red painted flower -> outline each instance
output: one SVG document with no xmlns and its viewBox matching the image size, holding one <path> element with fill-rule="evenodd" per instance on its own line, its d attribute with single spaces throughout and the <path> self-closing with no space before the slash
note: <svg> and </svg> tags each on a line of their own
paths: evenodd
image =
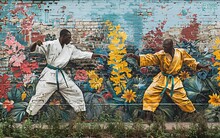
<svg viewBox="0 0 220 138">
<path fill-rule="evenodd" d="M 163 22 L 157 25 L 159 26 L 154 29 L 156 30 L 152 30 L 147 33 L 143 36 L 143 48 L 145 49 L 152 48 L 156 51 L 158 51 L 162 49 L 163 37 L 162 39 L 163 35 L 164 31 L 163 33 L 164 24 L 165 25 L 167 21 L 163 21 Z"/>
<path fill-rule="evenodd" d="M 7 98 L 7 93 L 10 87 L 10 81 L 8 80 L 9 76 L 5 74 L 2 76 L 0 76 L 0 98 Z"/>
<path fill-rule="evenodd" d="M 193 16 L 193 19 L 189 25 L 189 26 L 183 28 L 181 32 L 181 36 L 180 41 L 189 41 L 196 40 L 198 39 L 199 29 L 200 23 L 197 23 L 197 16 L 195 13 Z"/>
<path fill-rule="evenodd" d="M 76 74 L 74 78 L 74 80 L 84 81 L 88 79 L 88 78 L 87 74 L 85 70 L 78 70 L 77 69 Z"/>
<path fill-rule="evenodd" d="M 10 110 L 14 108 L 14 104 L 13 106 L 14 102 L 15 101 L 11 100 L 9 101 L 8 99 L 4 101 L 3 104 L 3 108 L 7 109 L 7 113 L 8 112 L 12 111 Z"/>
<path fill-rule="evenodd" d="M 144 74 L 148 73 L 148 68 L 146 67 L 141 67 L 140 71 L 143 75 Z"/>
<path fill-rule="evenodd" d="M 11 71 L 13 72 L 14 76 L 14 77 L 18 78 L 21 77 L 22 73 L 20 69 L 20 67 L 11 67 Z"/>
<path fill-rule="evenodd" d="M 33 62 L 29 63 L 29 62 L 25 60 L 25 62 L 24 60 L 20 67 L 21 71 L 26 74 L 31 74 L 32 73 L 31 70 L 33 70 L 37 68 L 38 68 L 38 63 L 37 62 Z"/>
<path fill-rule="evenodd" d="M 106 92 L 108 93 L 103 94 L 103 96 L 106 100 L 111 99 L 113 98 L 112 94 L 110 92 Z"/>
<path fill-rule="evenodd" d="M 25 84 L 21 83 L 17 83 L 16 86 L 16 88 L 19 88 Z"/>
</svg>

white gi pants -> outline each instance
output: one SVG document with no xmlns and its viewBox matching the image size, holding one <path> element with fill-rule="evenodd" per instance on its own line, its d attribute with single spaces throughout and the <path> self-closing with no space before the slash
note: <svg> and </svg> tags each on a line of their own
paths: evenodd
<svg viewBox="0 0 220 138">
<path fill-rule="evenodd" d="M 55 83 L 48 83 L 44 80 L 39 80 L 39 81 L 36 87 L 36 94 L 32 97 L 26 110 L 28 114 L 33 115 L 37 114 L 37 113 L 48 100 L 51 96 L 57 89 L 57 84 Z M 75 112 L 86 111 L 85 103 L 82 91 L 79 88 L 73 81 L 67 81 L 68 86 L 67 88 L 66 83 L 60 83 L 59 86 L 60 92 L 62 95 L 70 105 L 74 108 Z"/>
</svg>

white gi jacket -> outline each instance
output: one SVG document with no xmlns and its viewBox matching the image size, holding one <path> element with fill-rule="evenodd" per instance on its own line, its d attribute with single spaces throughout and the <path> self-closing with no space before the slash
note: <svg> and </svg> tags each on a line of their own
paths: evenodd
<svg viewBox="0 0 220 138">
<path fill-rule="evenodd" d="M 79 59 L 89 59 L 91 58 L 93 53 L 91 52 L 82 51 L 78 49 L 73 45 L 72 44 L 64 45 L 63 49 L 58 39 L 53 41 L 49 41 L 45 42 L 44 41 L 42 46 L 37 46 L 34 52 L 40 53 L 45 55 L 46 57 L 47 64 L 49 64 L 55 67 L 62 68 L 63 68 L 67 65 L 70 60 Z M 47 67 L 45 67 L 41 74 L 39 79 L 44 80 L 49 83 L 56 83 L 56 70 L 50 69 Z M 58 75 L 59 83 L 63 83 L 65 82 L 61 72 L 59 72 Z M 66 73 L 64 71 L 64 75 L 67 81 L 67 84 L 70 79 Z"/>
</svg>

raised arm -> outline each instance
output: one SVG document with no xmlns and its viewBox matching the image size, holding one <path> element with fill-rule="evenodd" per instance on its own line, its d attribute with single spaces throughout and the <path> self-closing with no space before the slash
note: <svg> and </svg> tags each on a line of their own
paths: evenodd
<svg viewBox="0 0 220 138">
<path fill-rule="evenodd" d="M 93 52 L 92 58 L 98 58 L 99 57 L 107 60 L 108 58 L 108 56 L 100 54 L 94 54 Z"/>
<path fill-rule="evenodd" d="M 39 40 L 35 42 L 31 45 L 30 50 L 30 52 L 34 52 L 35 51 L 37 46 L 39 46 L 43 45 L 42 41 Z"/>
<path fill-rule="evenodd" d="M 31 45 L 30 50 L 30 52 L 34 52 L 42 54 L 47 54 L 49 47 L 52 45 L 53 41 L 41 42 L 43 41 L 39 40 L 35 42 Z"/>
<path fill-rule="evenodd" d="M 76 59 L 85 59 L 98 58 L 99 57 L 107 59 L 107 56 L 99 54 L 94 54 L 93 52 L 83 51 L 79 49 L 78 49 L 74 46 L 73 45 L 74 49 L 73 52 L 71 56 L 71 60 Z"/>
<path fill-rule="evenodd" d="M 209 65 L 203 65 L 196 61 L 196 59 L 195 59 L 184 50 L 182 51 L 183 55 L 183 59 L 184 63 L 185 64 L 189 67 L 196 71 L 197 70 L 204 69 L 208 71 L 210 70 L 210 69 Z"/>
<path fill-rule="evenodd" d="M 158 56 L 155 54 L 150 54 L 142 55 L 138 56 L 140 55 L 135 55 L 131 53 L 129 53 L 125 56 L 130 57 L 131 57 L 137 60 L 138 63 L 141 67 L 144 66 L 159 65 L 160 62 Z"/>
</svg>

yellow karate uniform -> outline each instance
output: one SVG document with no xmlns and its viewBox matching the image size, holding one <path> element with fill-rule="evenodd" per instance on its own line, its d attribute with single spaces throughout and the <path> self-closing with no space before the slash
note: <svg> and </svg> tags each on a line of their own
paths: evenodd
<svg viewBox="0 0 220 138">
<path fill-rule="evenodd" d="M 154 77 L 152 83 L 145 92 L 143 100 L 143 110 L 146 110 L 154 112 L 159 105 L 160 102 L 162 98 L 163 93 L 165 93 L 171 97 L 171 98 L 181 109 L 182 110 L 186 112 L 191 112 L 195 111 L 195 109 L 192 103 L 188 98 L 186 94 L 186 91 L 184 90 L 182 82 L 178 76 L 179 73 L 183 65 L 184 64 L 185 64 L 190 67 L 194 70 L 196 70 L 196 69 L 198 62 L 193 58 L 183 49 L 177 49 L 176 47 L 175 52 L 173 59 L 170 54 L 166 53 L 162 50 L 154 54 L 152 54 L 140 55 L 140 66 L 147 66 L 158 65 L 160 68 L 161 72 Z M 173 89 L 173 93 L 171 93 L 172 91 Z"/>
</svg>

